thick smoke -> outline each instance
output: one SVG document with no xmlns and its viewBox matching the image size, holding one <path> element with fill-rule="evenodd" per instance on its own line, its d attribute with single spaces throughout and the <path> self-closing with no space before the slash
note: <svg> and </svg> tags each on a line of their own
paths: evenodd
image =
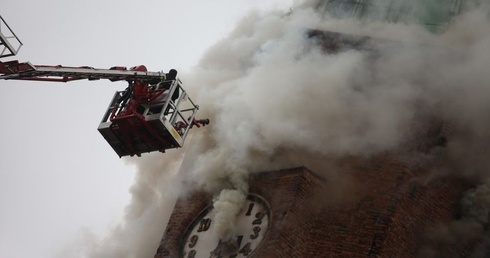
<svg viewBox="0 0 490 258">
<path fill-rule="evenodd" d="M 161 154 L 155 153 L 144 155 L 138 159 L 133 158 L 127 162 L 136 165 L 138 169 L 135 184 L 129 189 L 132 196 L 131 202 L 126 208 L 122 223 L 112 230 L 108 236 L 101 238 L 88 230 L 83 230 L 75 243 L 60 252 L 56 257 L 88 257 L 99 258 L 126 257 L 130 258 L 153 257 L 163 234 L 164 229 L 173 208 L 175 200 L 181 192 L 181 186 L 178 172 L 183 159 L 183 152 L 168 152 L 165 159 L 161 159 Z"/>
<path fill-rule="evenodd" d="M 229 224 L 248 191 L 247 180 L 250 173 L 304 164 L 321 173 L 329 173 L 330 160 L 351 155 L 369 156 L 388 151 L 399 151 L 417 136 L 413 131 L 413 124 L 429 117 L 436 117 L 453 123 L 458 130 L 454 142 L 448 142 L 447 160 L 455 160 L 455 166 L 442 168 L 451 172 L 486 178 L 489 166 L 480 154 L 472 158 L 481 163 L 465 162 L 465 158 L 480 151 L 490 125 L 488 117 L 490 89 L 490 74 L 486 71 L 490 65 L 490 27 L 485 12 L 473 11 L 458 17 L 443 34 L 434 35 L 415 25 L 374 23 L 364 24 L 354 21 L 329 19 L 316 13 L 309 4 L 296 6 L 291 13 L 251 13 L 242 19 L 232 34 L 213 45 L 192 72 L 181 76 L 186 88 L 201 107 L 199 116 L 210 118 L 212 125 L 193 131 L 183 158 L 180 151 L 170 151 L 162 156 L 148 155 L 137 161 L 139 178 L 132 190 L 133 202 L 128 206 L 124 224 L 117 228 L 109 238 L 87 252 L 87 257 L 152 257 L 163 233 L 165 221 L 173 208 L 173 196 L 200 188 L 218 196 L 215 206 L 224 226 Z M 309 29 L 329 30 L 376 38 L 370 42 L 371 51 L 348 49 L 328 54 L 315 39 L 306 37 Z M 224 227 L 220 231 L 225 235 L 230 228 Z"/>
<path fill-rule="evenodd" d="M 481 153 L 487 145 L 489 121 L 485 110 L 489 110 L 490 76 L 484 69 L 490 65 L 490 52 L 486 50 L 490 40 L 487 13 L 479 11 L 468 12 L 455 20 L 444 34 L 433 35 L 417 25 L 375 23 L 363 24 L 354 21 L 321 19 L 310 9 L 295 9 L 289 16 L 252 14 L 245 18 L 233 33 L 210 49 L 196 70 L 190 84 L 199 86 L 199 100 L 206 104 L 205 111 L 214 121 L 209 134 L 201 136 L 196 145 L 205 150 L 193 161 L 193 165 L 183 171 L 193 177 L 196 183 L 208 191 L 217 192 L 221 189 L 238 187 L 236 178 L 254 172 L 295 165 L 306 165 L 321 173 L 329 173 L 324 168 L 331 165 L 325 157 L 370 156 L 389 151 L 406 151 L 410 142 L 418 140 L 414 124 L 428 125 L 436 119 L 450 122 L 456 129 L 444 155 L 440 158 L 447 162 L 433 170 L 481 179 L 488 176 L 489 163 Z M 307 28 L 335 31 L 374 38 L 369 42 L 370 51 L 349 49 L 328 54 L 312 39 L 307 38 Z M 481 233 L 471 217 L 457 222 L 444 236 L 455 238 Z"/>
<path fill-rule="evenodd" d="M 246 195 L 242 192 L 237 190 L 226 189 L 222 190 L 216 201 L 213 204 L 214 209 L 216 210 L 216 214 L 214 218 L 214 230 L 216 235 L 220 236 L 221 240 L 228 241 L 234 228 L 233 222 L 237 215 L 240 211 L 244 204 L 246 199 Z"/>
<path fill-rule="evenodd" d="M 461 16 L 443 35 L 434 35 L 415 25 L 374 23 L 364 24 L 353 21 L 321 19 L 311 8 L 295 9 L 289 16 L 251 14 L 242 21 L 234 32 L 211 49 L 187 81 L 189 85 L 195 85 L 205 116 L 209 116 L 213 122 L 209 130 L 192 144 L 203 150 L 186 170 L 206 190 L 219 192 L 225 181 L 236 187 L 237 178 L 250 172 L 286 166 L 291 156 L 307 153 L 305 160 L 295 158 L 296 165 L 308 165 L 308 161 L 317 157 L 355 155 L 367 156 L 399 149 L 416 135 L 413 131 L 414 122 L 435 117 L 453 123 L 464 139 L 452 145 L 468 144 L 466 135 L 476 135 L 472 143 L 477 143 L 484 136 L 489 124 L 482 110 L 488 109 L 487 97 L 490 90 L 487 86 L 490 79 L 483 69 L 488 65 L 490 52 L 486 51 L 490 35 L 485 14 L 478 11 Z M 311 39 L 306 38 L 307 29 L 323 29 L 376 38 L 369 43 L 373 51 L 347 50 L 328 55 Z M 476 31 L 467 28 L 482 28 Z"/>
<path fill-rule="evenodd" d="M 490 185 L 488 181 L 472 189 L 468 190 L 461 201 L 460 213 L 460 218 L 445 224 L 441 223 L 428 229 L 426 233 L 426 244 L 421 248 L 419 257 L 427 258 L 444 257 L 453 258 L 461 257 L 484 258 L 489 256 L 490 238 L 490 233 L 488 228 L 490 220 Z"/>
</svg>

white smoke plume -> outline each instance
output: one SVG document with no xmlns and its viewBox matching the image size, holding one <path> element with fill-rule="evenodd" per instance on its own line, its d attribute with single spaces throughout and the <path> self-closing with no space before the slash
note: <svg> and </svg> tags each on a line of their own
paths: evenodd
<svg viewBox="0 0 490 258">
<path fill-rule="evenodd" d="M 448 144 L 448 158 L 456 158 L 460 164 L 462 152 L 476 153 L 490 126 L 488 117 L 490 89 L 490 75 L 487 71 L 490 66 L 490 28 L 486 13 L 477 10 L 460 16 L 443 34 L 434 35 L 415 25 L 375 23 L 365 24 L 354 21 L 342 21 L 320 16 L 308 3 L 294 7 L 290 14 L 252 12 L 242 20 L 231 34 L 214 45 L 191 72 L 180 76 L 193 99 L 201 106 L 199 117 L 210 117 L 211 125 L 194 130 L 183 159 L 179 151 L 171 151 L 161 156 L 146 155 L 137 162 L 139 178 L 132 189 L 133 199 L 128 208 L 124 223 L 105 240 L 81 257 L 152 257 L 163 234 L 166 219 L 172 210 L 173 204 L 170 199 L 189 190 L 202 189 L 217 195 L 221 192 L 215 206 L 223 217 L 223 225 L 228 225 L 248 190 L 247 179 L 251 173 L 297 165 L 310 166 L 319 173 L 328 165 L 326 157 L 332 158 L 350 155 L 368 156 L 387 151 L 403 149 L 406 143 L 415 137 L 411 125 L 422 118 L 435 116 L 453 123 L 460 129 L 455 142 Z M 314 41 L 306 36 L 309 29 L 331 30 L 381 39 L 372 43 L 376 57 L 366 51 L 352 49 L 328 54 Z M 487 162 L 475 167 L 467 167 L 464 173 L 486 177 L 490 167 Z M 221 231 L 224 235 L 228 229 L 224 227 Z"/>
<path fill-rule="evenodd" d="M 190 85 L 199 85 L 199 100 L 207 104 L 205 110 L 213 122 L 210 133 L 199 139 L 197 145 L 206 150 L 182 173 L 187 173 L 208 191 L 216 192 L 225 187 L 236 187 L 229 179 L 245 174 L 237 171 L 255 172 L 293 165 L 309 165 L 315 160 L 351 155 L 369 156 L 388 151 L 402 151 L 410 141 L 416 141 L 417 133 L 413 131 L 413 124 L 419 122 L 425 124 L 434 118 L 452 122 L 459 130 L 448 146 L 447 158 L 459 166 L 435 168 L 461 175 L 487 177 L 490 165 L 479 153 L 488 141 L 490 122 L 484 110 L 489 110 L 490 77 L 483 68 L 490 66 L 490 52 L 486 50 L 490 42 L 489 24 L 486 12 L 476 11 L 463 14 L 443 34 L 433 35 L 417 25 L 374 23 L 364 25 L 355 21 L 321 19 L 310 9 L 295 9 L 289 16 L 250 14 L 229 37 L 216 44 L 203 59 L 200 66 L 194 70 Z M 351 49 L 328 55 L 310 39 L 305 36 L 308 28 L 337 31 L 374 38 L 370 46 L 376 54 L 372 57 L 370 52 Z M 470 224 L 459 223 L 458 230 L 449 231 L 454 238 L 477 232 Z M 316 163 L 314 170 L 325 173 L 322 169 L 329 163 Z M 474 154 L 471 162 L 465 161 L 465 152 Z"/>
<path fill-rule="evenodd" d="M 246 199 L 246 194 L 238 190 L 225 189 L 221 191 L 221 192 L 216 201 L 214 201 L 213 206 L 216 211 L 216 214 L 214 218 L 214 230 L 216 235 L 220 236 L 221 240 L 228 241 L 231 236 L 234 227 L 233 222 L 237 215 L 240 211 L 244 204 Z"/>
<path fill-rule="evenodd" d="M 157 153 L 146 154 L 139 158 L 128 159 L 128 163 L 136 164 L 138 171 L 134 185 L 129 189 L 132 196 L 131 202 L 126 208 L 122 223 L 112 230 L 108 236 L 100 237 L 87 230 L 83 230 L 76 242 L 60 251 L 57 257 L 78 257 L 82 258 L 89 257 L 99 258 L 125 257 L 130 258 L 153 257 L 160 242 L 165 226 L 172 211 L 176 198 L 181 192 L 181 186 L 178 172 L 183 159 L 183 152 L 168 152 L 165 159 L 161 159 L 161 154 Z"/>
<path fill-rule="evenodd" d="M 207 54 L 187 82 L 198 87 L 197 92 L 205 115 L 211 116 L 212 124 L 209 133 L 193 143 L 204 150 L 185 172 L 190 174 L 208 190 L 219 191 L 223 177 L 236 176 L 235 171 L 246 166 L 248 172 L 277 167 L 269 159 L 278 157 L 274 154 L 283 150 L 314 153 L 318 156 L 369 155 L 398 148 L 412 136 L 410 125 L 425 115 L 429 114 L 465 127 L 473 132 L 477 130 L 484 131 L 488 124 L 481 110 L 487 109 L 488 77 L 481 68 L 488 65 L 489 55 L 485 48 L 489 40 L 487 26 L 473 32 L 466 29 L 477 24 L 488 24 L 485 15 L 477 12 L 462 16 L 444 35 L 432 35 L 419 26 L 412 25 L 379 23 L 363 26 L 358 22 L 320 19 L 311 9 L 295 9 L 290 16 L 249 14 L 229 37 L 216 44 Z M 305 35 L 308 28 L 334 29 L 357 35 L 372 35 L 376 38 L 387 39 L 396 47 L 374 41 L 373 46 L 378 55 L 374 62 L 367 52 L 352 50 L 343 51 L 335 54 L 326 54 Z M 220 182 L 216 190 L 213 182 Z"/>
</svg>

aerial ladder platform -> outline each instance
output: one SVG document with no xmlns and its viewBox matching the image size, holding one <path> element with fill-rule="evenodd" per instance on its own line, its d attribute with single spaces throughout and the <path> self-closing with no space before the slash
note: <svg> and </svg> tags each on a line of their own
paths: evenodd
<svg viewBox="0 0 490 258">
<path fill-rule="evenodd" d="M 97 129 L 120 157 L 127 156 L 139 156 L 143 153 L 157 151 L 164 152 L 169 149 L 182 147 L 190 129 L 195 126 L 199 127 L 209 124 L 209 119 L 196 119 L 196 114 L 199 106 L 194 103 L 182 87 L 182 83 L 177 77 L 177 70 L 171 69 L 168 73 L 162 72 L 149 72 L 146 67 L 142 65 L 129 68 L 118 66 L 107 69 L 101 69 L 85 66 L 78 67 L 39 65 L 14 60 L 0 63 L 0 79 L 9 80 L 28 80 L 35 81 L 68 82 L 78 80 L 94 80 L 107 79 L 111 81 L 125 81 L 129 84 L 125 90 L 116 92 L 108 106 Z"/>
<path fill-rule="evenodd" d="M 27 80 L 34 81 L 67 82 L 78 80 L 94 80 L 107 79 L 111 81 L 127 81 L 128 87 L 123 91 L 116 91 L 97 129 L 120 157 L 127 156 L 139 156 L 143 153 L 157 151 L 164 152 L 169 149 L 182 147 L 190 129 L 195 126 L 199 127 L 209 124 L 209 119 L 195 119 L 199 106 L 194 103 L 182 87 L 182 83 L 177 77 L 177 70 L 171 69 L 168 73 L 160 72 L 151 72 L 143 65 L 128 68 L 121 66 L 117 66 L 106 69 L 99 69 L 87 66 L 73 67 L 57 65 L 34 65 L 29 62 L 14 61 L 0 62 L 0 79 L 7 80 Z M 0 15 L 0 58 L 15 56 L 23 44 Z"/>
</svg>

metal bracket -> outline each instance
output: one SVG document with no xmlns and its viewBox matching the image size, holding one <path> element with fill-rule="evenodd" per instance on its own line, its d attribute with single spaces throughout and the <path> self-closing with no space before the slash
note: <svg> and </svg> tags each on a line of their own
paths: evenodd
<svg viewBox="0 0 490 258">
<path fill-rule="evenodd" d="M 23 44 L 8 25 L 2 17 L 0 15 L 0 50 L 1 48 L 0 54 L 0 58 L 12 56 L 15 56 L 18 52 Z"/>
</svg>

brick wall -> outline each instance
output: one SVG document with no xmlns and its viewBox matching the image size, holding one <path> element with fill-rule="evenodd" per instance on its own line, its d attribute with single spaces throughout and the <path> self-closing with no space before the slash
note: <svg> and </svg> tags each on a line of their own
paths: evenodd
<svg viewBox="0 0 490 258">
<path fill-rule="evenodd" d="M 211 196 L 202 192 L 196 192 L 190 195 L 182 197 L 177 201 L 165 230 L 164 235 L 155 255 L 154 258 L 173 257 L 179 257 L 180 244 L 183 237 L 183 234 L 195 217 L 202 210 L 211 203 Z"/>
<path fill-rule="evenodd" d="M 417 257 L 418 251 L 423 244 L 424 232 L 432 225 L 452 219 L 457 204 L 465 188 L 462 184 L 450 180 L 440 181 L 436 184 L 423 185 L 417 179 L 416 173 L 389 156 L 381 156 L 368 160 L 352 160 L 352 174 L 361 184 L 361 188 L 351 189 L 358 192 L 355 201 L 329 203 L 325 201 L 329 196 L 326 188 L 328 180 L 303 167 L 255 174 L 250 178 L 250 192 L 263 196 L 268 202 L 272 211 L 269 230 L 262 244 L 257 250 L 254 257 L 268 258 L 279 257 Z M 211 202 L 211 197 L 201 193 L 196 193 L 190 196 L 182 198 L 177 202 L 155 258 L 177 257 L 183 233 L 195 216 Z"/>
</svg>

